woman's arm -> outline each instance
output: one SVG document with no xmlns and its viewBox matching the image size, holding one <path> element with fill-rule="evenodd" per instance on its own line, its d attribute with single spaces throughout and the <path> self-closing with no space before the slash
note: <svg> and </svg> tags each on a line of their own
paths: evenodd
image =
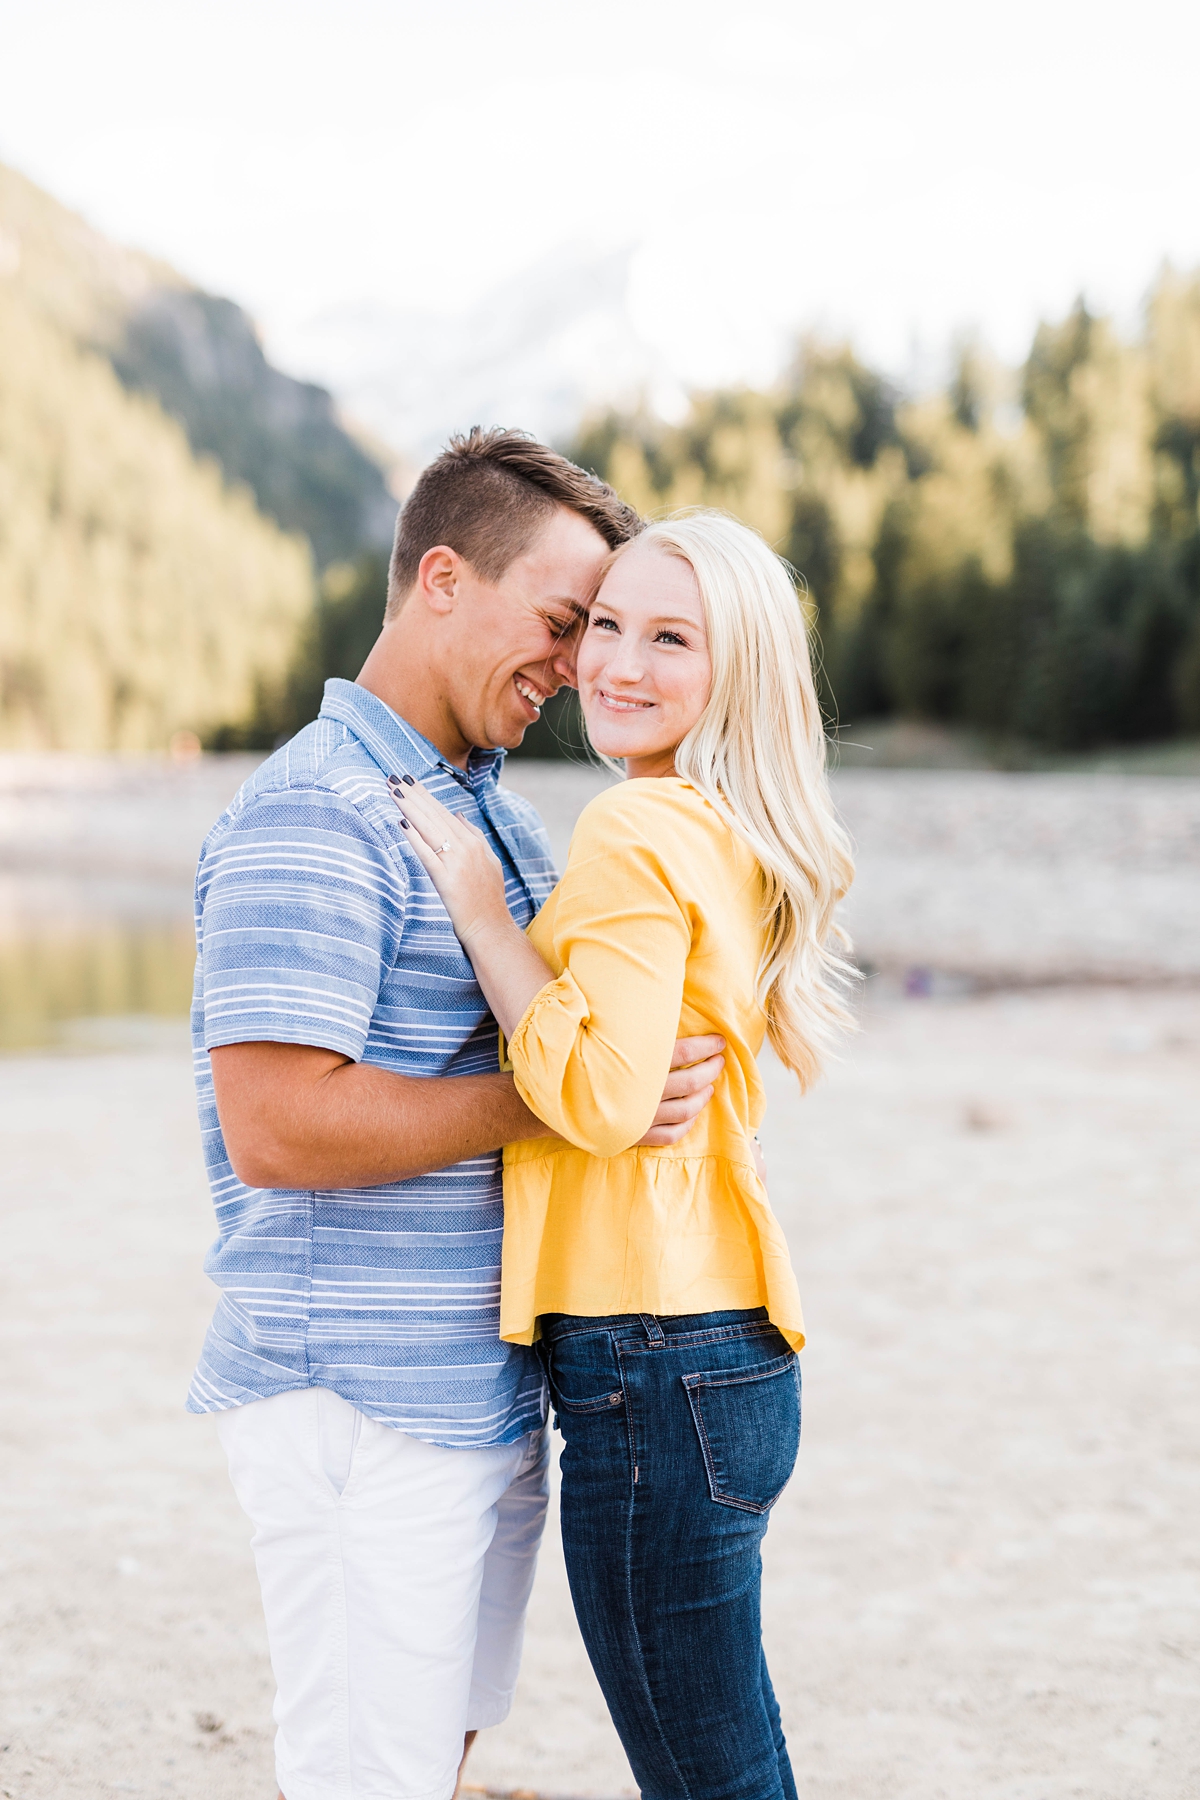
<svg viewBox="0 0 1200 1800">
<path fill-rule="evenodd" d="M 555 911 L 555 950 L 564 972 L 556 979 L 507 915 L 501 870 L 482 833 L 447 812 L 413 784 L 396 795 L 416 850 L 441 896 L 506 1035 L 521 1097 L 552 1129 L 595 1156 L 610 1156 L 642 1140 L 654 1117 L 679 1025 L 692 924 L 677 900 L 657 846 L 657 823 L 616 800 L 592 803 L 578 823 Z"/>
<path fill-rule="evenodd" d="M 418 784 L 395 779 L 390 784 L 416 853 L 441 896 L 500 1026 L 509 1038 L 538 995 L 555 984 L 552 972 L 508 913 L 501 867 L 481 831 L 447 810 Z M 653 1077 L 658 1057 L 656 1041 L 642 1037 L 639 1049 L 650 1054 L 650 1089 L 661 1096 L 648 1128 L 635 1141 L 649 1147 L 665 1147 L 680 1142 L 711 1098 L 724 1067 L 725 1038 L 716 1034 L 674 1040 L 665 1081 Z M 551 1129 L 580 1141 L 554 1121 L 563 1113 L 563 1078 L 556 1081 L 555 1068 L 572 1060 L 564 1039 L 573 1028 L 570 1008 L 559 1008 L 557 1044 L 547 1045 L 547 1070 L 539 1080 L 527 1063 L 516 1083 L 526 1104 Z M 671 969 L 678 960 L 681 991 L 683 951 L 669 944 L 657 962 L 672 981 Z M 603 1111 L 603 1099 L 593 1093 L 598 1078 L 589 1079 L 586 1066 L 580 1072 L 594 1112 Z M 666 1002 L 672 1040 L 679 1023 L 679 994 Z M 604 1052 L 596 1038 L 587 1048 Z"/>
</svg>

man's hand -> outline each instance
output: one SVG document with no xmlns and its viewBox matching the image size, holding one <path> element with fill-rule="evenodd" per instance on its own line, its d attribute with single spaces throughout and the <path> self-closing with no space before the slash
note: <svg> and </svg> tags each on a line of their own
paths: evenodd
<svg viewBox="0 0 1200 1800">
<path fill-rule="evenodd" d="M 725 1039 L 717 1034 L 677 1040 L 663 1097 L 651 1127 L 639 1142 L 643 1146 L 658 1147 L 673 1145 L 681 1140 L 712 1097 L 716 1082 L 724 1068 Z"/>
<path fill-rule="evenodd" d="M 546 1128 L 519 1099 L 511 1077 L 502 1074 L 435 1078 L 404 1077 L 320 1047 L 267 1043 L 234 1044 L 214 1049 L 211 1056 L 216 1101 L 229 1157 L 238 1176 L 250 1186 L 298 1189 L 371 1186 L 403 1179 L 496 1149 L 504 1143 L 546 1135 Z M 724 1065 L 724 1038 L 709 1035 L 677 1042 L 661 1105 L 642 1143 L 662 1147 L 679 1142 L 708 1102 Z"/>
</svg>

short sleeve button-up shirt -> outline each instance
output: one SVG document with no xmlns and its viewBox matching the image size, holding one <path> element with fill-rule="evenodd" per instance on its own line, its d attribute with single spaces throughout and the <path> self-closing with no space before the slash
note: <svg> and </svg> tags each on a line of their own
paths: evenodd
<svg viewBox="0 0 1200 1800">
<path fill-rule="evenodd" d="M 219 1235 L 204 1264 L 221 1293 L 189 1394 L 189 1411 L 211 1412 L 309 1385 L 329 1386 L 365 1414 L 432 1443 L 467 1447 L 511 1442 L 542 1423 L 544 1385 L 532 1352 L 498 1337 L 502 1193 L 499 1151 L 405 1182 L 366 1189 L 304 1191 L 252 1189 L 239 1180 L 228 1159 L 215 1106 L 209 1051 L 224 1044 L 263 1040 L 316 1045 L 410 1076 L 453 1076 L 497 1069 L 497 1030 L 440 900 L 408 844 L 386 784 L 388 774 L 410 774 L 487 834 L 504 867 L 509 910 L 526 926 L 555 884 L 550 846 L 533 807 L 497 783 L 503 753 L 475 751 L 465 772 L 446 764 L 433 746 L 368 690 L 339 679 L 328 683 L 319 718 L 268 759 L 244 785 L 203 844 L 196 882 L 197 963 L 192 1025 L 200 1122 Z"/>
</svg>

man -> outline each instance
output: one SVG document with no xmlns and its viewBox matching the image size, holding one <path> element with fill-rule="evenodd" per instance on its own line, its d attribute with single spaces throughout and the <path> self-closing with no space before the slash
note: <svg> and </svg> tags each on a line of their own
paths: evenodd
<svg viewBox="0 0 1200 1800">
<path fill-rule="evenodd" d="M 555 880 L 547 841 L 533 808 L 496 784 L 502 759 L 572 672 L 574 632 L 608 551 L 639 528 L 637 518 L 606 485 L 519 433 L 472 431 L 422 474 L 398 521 L 383 629 L 356 683 L 330 681 L 319 717 L 252 775 L 204 843 L 197 879 L 198 968 L 193 1020 L 201 1122 L 220 1235 L 205 1265 L 222 1292 L 188 1400 L 192 1411 L 217 1411 L 237 1495 L 250 1519 L 277 1686 L 277 1774 L 288 1800 L 449 1800 L 474 1731 L 506 1717 L 516 1677 L 524 1615 L 546 1503 L 543 1381 L 533 1352 L 498 1341 L 502 1144 L 545 1133 L 498 1067 L 496 1029 L 439 899 L 407 843 L 387 782 L 410 774 L 486 833 L 505 869 L 510 910 L 525 925 Z M 682 1043 L 649 1142 L 675 1142 L 710 1096 L 721 1040 Z"/>
</svg>

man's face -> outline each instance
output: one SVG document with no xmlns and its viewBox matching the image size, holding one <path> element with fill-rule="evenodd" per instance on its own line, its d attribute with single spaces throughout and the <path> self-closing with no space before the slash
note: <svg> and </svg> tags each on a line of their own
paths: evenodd
<svg viewBox="0 0 1200 1800">
<path fill-rule="evenodd" d="M 515 559 L 497 583 L 485 582 L 463 563 L 447 643 L 446 691 L 455 724 L 466 746 L 515 748 L 539 715 L 543 703 L 563 685 L 574 685 L 575 640 L 608 547 L 598 532 L 578 514 L 560 506 L 525 553 Z"/>
</svg>

